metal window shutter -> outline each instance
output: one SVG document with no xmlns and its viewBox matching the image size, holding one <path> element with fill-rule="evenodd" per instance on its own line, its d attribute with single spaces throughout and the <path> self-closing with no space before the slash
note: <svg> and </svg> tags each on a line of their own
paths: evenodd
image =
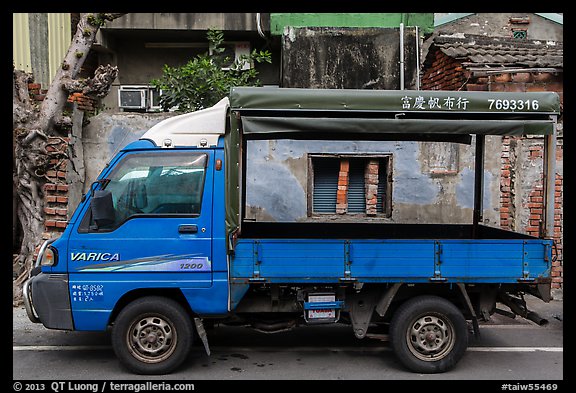
<svg viewBox="0 0 576 393">
<path fill-rule="evenodd" d="M 348 195 L 348 213 L 366 213 L 365 185 L 365 168 L 366 162 L 365 160 L 351 159 L 350 162 Z"/>
<path fill-rule="evenodd" d="M 338 183 L 338 176 L 340 168 L 340 163 L 339 159 L 331 158 L 317 158 L 313 160 L 314 183 L 313 196 L 313 213 L 336 213 L 336 207 Z"/>
<path fill-rule="evenodd" d="M 387 165 L 388 159 L 380 159 L 379 162 L 378 185 L 377 196 L 377 213 L 385 213 L 384 204 L 385 196 L 386 192 L 387 178 Z"/>
</svg>

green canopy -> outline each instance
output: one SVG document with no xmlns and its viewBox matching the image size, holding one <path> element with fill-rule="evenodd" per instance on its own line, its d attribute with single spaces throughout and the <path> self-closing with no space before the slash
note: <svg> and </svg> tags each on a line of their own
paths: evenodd
<svg viewBox="0 0 576 393">
<path fill-rule="evenodd" d="M 231 237 L 239 227 L 240 222 L 242 169 L 241 148 L 245 139 L 296 139 L 411 140 L 431 140 L 470 143 L 471 135 L 550 135 L 554 133 L 556 120 L 554 115 L 560 114 L 560 102 L 558 94 L 551 92 L 531 92 L 527 93 L 495 92 L 388 90 L 315 89 L 261 87 L 235 87 L 230 90 L 230 132 L 226 133 L 225 141 L 227 192 L 227 204 L 226 215 L 229 250 L 234 249 Z"/>
<path fill-rule="evenodd" d="M 231 108 L 239 110 L 280 110 L 284 111 L 297 110 L 344 111 L 407 112 L 453 112 L 476 113 L 546 113 L 551 114 L 559 112 L 559 96 L 553 92 L 533 92 L 525 93 L 511 92 L 408 90 L 370 90 L 348 89 L 312 89 L 261 87 L 236 87 L 231 89 L 229 98 Z"/>
</svg>

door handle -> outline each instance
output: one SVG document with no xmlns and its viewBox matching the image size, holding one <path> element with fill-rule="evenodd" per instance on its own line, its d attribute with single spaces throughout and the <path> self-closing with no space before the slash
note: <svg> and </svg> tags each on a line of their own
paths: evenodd
<svg viewBox="0 0 576 393">
<path fill-rule="evenodd" d="M 179 225 L 178 230 L 179 233 L 196 233 L 198 232 L 198 228 L 197 225 L 191 225 L 185 224 L 183 225 Z"/>
</svg>

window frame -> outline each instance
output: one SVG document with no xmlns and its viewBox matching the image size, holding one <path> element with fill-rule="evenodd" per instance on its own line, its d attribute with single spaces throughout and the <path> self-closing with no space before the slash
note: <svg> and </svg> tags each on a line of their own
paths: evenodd
<svg viewBox="0 0 576 393">
<path fill-rule="evenodd" d="M 334 219 L 338 218 L 343 220 L 353 218 L 373 219 L 374 218 L 392 218 L 392 186 L 393 180 L 392 176 L 393 172 L 393 153 L 307 153 L 307 170 L 308 174 L 307 179 L 307 218 L 321 218 Z M 366 161 L 370 159 L 376 159 L 386 162 L 386 183 L 384 199 L 384 207 L 383 212 L 379 212 L 373 216 L 369 216 L 365 213 L 355 212 L 351 213 L 347 211 L 345 214 L 316 212 L 313 210 L 314 188 L 314 169 L 313 160 L 323 158 L 352 159 L 361 159 Z"/>
<path fill-rule="evenodd" d="M 170 152 L 163 151 L 161 152 L 142 152 L 137 154 L 157 156 L 159 158 L 167 157 L 167 154 L 171 155 L 182 154 L 183 157 L 190 158 L 190 154 L 200 156 L 204 156 L 204 167 L 201 183 L 201 190 L 198 213 L 176 213 L 172 212 L 162 213 L 139 213 L 133 214 L 125 218 L 121 221 L 112 226 L 98 228 L 93 224 L 92 220 L 91 199 L 88 200 L 88 205 L 81 219 L 78 229 L 78 233 L 99 233 L 112 232 L 124 225 L 128 221 L 137 218 L 178 218 L 182 217 L 191 218 L 197 218 L 201 216 L 203 204 L 206 182 L 207 172 L 209 165 L 210 155 L 205 152 L 188 152 L 176 151 Z M 113 175 L 124 162 L 134 156 L 134 154 L 126 154 L 117 162 L 113 169 L 109 172 L 107 176 Z M 102 189 L 106 189 L 105 185 Z"/>
</svg>

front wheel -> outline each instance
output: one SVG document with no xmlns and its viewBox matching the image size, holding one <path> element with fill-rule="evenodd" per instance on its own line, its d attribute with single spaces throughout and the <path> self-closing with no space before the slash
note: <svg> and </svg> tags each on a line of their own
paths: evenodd
<svg viewBox="0 0 576 393">
<path fill-rule="evenodd" d="M 466 351 L 468 344 L 468 330 L 466 321 L 462 313 L 454 304 L 443 298 L 435 296 L 420 296 L 404 302 L 395 313 L 391 322 L 390 329 L 391 343 L 398 359 L 411 371 L 422 373 L 439 373 L 447 371 L 454 367 Z"/>
<path fill-rule="evenodd" d="M 131 371 L 138 374 L 166 374 L 171 372 L 181 364 L 187 357 L 191 348 L 193 337 L 193 328 L 191 320 L 184 308 L 172 299 L 154 296 L 149 296 L 135 301 L 127 305 L 119 314 L 112 330 L 112 342 L 114 350 L 121 363 Z"/>
</svg>

